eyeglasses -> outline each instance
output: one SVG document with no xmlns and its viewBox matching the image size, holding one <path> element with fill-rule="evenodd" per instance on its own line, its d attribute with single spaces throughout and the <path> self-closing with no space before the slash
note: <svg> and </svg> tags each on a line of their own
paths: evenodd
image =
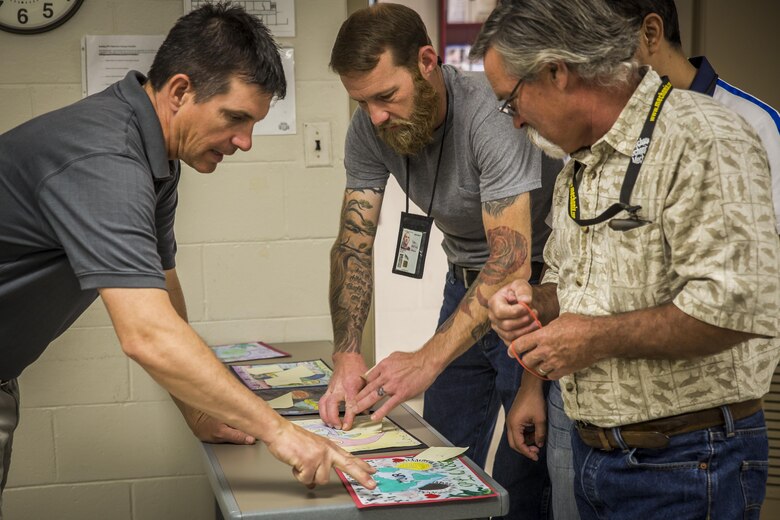
<svg viewBox="0 0 780 520">
<path fill-rule="evenodd" d="M 506 114 L 512 117 L 518 115 L 512 104 L 517 96 L 518 92 L 520 86 L 524 80 L 524 78 L 520 78 L 512 90 L 508 98 L 504 101 L 499 101 L 500 104 L 498 108 L 499 112 Z"/>
</svg>

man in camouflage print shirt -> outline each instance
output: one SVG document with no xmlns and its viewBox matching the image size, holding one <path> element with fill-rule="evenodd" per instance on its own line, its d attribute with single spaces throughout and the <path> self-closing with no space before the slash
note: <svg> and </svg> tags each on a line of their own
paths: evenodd
<svg viewBox="0 0 780 520">
<path fill-rule="evenodd" d="M 544 253 L 549 269 L 538 288 L 517 281 L 498 292 L 489 302 L 493 326 L 529 368 L 561 382 L 566 413 L 578 423 L 572 440 L 577 504 L 582 518 L 754 518 L 758 518 L 767 479 L 768 442 L 760 398 L 767 392 L 780 354 L 777 332 L 780 312 L 780 243 L 774 230 L 768 159 L 757 135 L 742 119 L 704 95 L 682 90 L 669 90 L 655 72 L 631 62 L 638 40 L 628 21 L 614 16 L 601 0 L 574 0 L 558 6 L 544 0 L 526 0 L 498 8 L 488 19 L 472 52 L 485 59 L 486 73 L 498 97 L 508 99 L 516 126 L 525 127 L 533 139 L 549 153 L 569 153 L 572 158 L 558 177 L 553 204 L 553 230 Z M 628 202 L 621 195 L 632 162 L 641 167 Z M 522 436 L 526 425 L 511 425 L 515 448 L 527 449 Z M 615 215 L 604 211 L 617 202 L 625 203 Z M 527 309 L 539 315 L 543 326 L 539 331 Z"/>
</svg>

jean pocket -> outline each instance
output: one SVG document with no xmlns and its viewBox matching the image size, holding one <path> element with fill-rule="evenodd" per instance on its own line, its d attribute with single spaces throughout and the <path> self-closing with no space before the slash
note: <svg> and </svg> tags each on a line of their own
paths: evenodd
<svg viewBox="0 0 780 520">
<path fill-rule="evenodd" d="M 759 461 L 743 461 L 741 465 L 740 480 L 745 503 L 745 511 L 744 518 L 758 520 L 760 516 L 760 509 L 765 497 L 767 478 L 768 480 L 768 461 Z"/>
<path fill-rule="evenodd" d="M 629 451 L 626 458 L 628 467 L 648 471 L 687 471 L 700 469 L 701 460 L 707 460 L 707 456 L 703 453 L 699 453 L 695 451 L 688 451 L 661 449 L 663 450 L 634 448 Z"/>
</svg>

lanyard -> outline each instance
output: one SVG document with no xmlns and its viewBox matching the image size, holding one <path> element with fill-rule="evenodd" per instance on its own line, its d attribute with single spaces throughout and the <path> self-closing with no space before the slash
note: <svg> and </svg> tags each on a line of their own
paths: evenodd
<svg viewBox="0 0 780 520">
<path fill-rule="evenodd" d="M 447 122 L 450 102 L 449 99 L 449 91 L 448 91 L 445 82 L 446 100 L 445 115 L 440 143 L 439 151 L 437 160 L 432 193 L 427 212 L 426 214 L 430 216 L 433 204 L 443 151 L 444 144 L 447 128 Z M 409 213 L 409 200 L 410 178 L 410 164 L 409 157 L 407 154 L 406 159 L 406 213 Z"/>
<path fill-rule="evenodd" d="M 649 147 L 657 119 L 672 87 L 667 77 L 663 77 L 661 85 L 657 91 L 643 127 L 635 146 L 625 174 L 620 194 L 619 202 L 613 204 L 598 216 L 590 219 L 581 219 L 580 214 L 580 206 L 578 202 L 578 187 L 577 176 L 584 168 L 583 164 L 578 162 L 577 167 L 572 173 L 572 181 L 569 188 L 569 216 L 580 226 L 591 226 L 610 219 L 620 212 L 626 210 L 629 214 L 629 219 L 614 219 L 608 224 L 613 230 L 623 231 L 635 228 L 651 222 L 639 219 L 637 213 L 642 207 L 638 205 L 630 206 L 630 198 L 640 170 Z"/>
</svg>

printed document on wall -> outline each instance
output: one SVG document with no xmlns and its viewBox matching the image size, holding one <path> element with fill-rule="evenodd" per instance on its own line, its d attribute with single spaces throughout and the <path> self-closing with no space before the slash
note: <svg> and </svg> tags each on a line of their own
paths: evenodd
<svg viewBox="0 0 780 520">
<path fill-rule="evenodd" d="M 265 118 L 254 126 L 253 135 L 283 135 L 296 133 L 295 79 L 294 68 L 294 48 L 280 48 L 283 69 L 287 84 L 286 95 L 284 99 L 274 99 L 271 104 L 270 110 Z"/>
<path fill-rule="evenodd" d="M 257 16 L 261 20 L 275 37 L 295 37 L 295 21 L 294 0 L 232 0 L 232 4 L 240 6 L 245 9 L 248 13 Z M 206 3 L 213 2 L 213 0 L 183 0 L 184 10 L 185 14 L 200 7 Z"/>
<path fill-rule="evenodd" d="M 147 75 L 157 51 L 164 40 L 165 35 L 87 35 L 82 38 L 82 95 L 87 96 L 100 92 L 112 84 L 123 79 L 130 70 L 136 70 Z"/>
</svg>

